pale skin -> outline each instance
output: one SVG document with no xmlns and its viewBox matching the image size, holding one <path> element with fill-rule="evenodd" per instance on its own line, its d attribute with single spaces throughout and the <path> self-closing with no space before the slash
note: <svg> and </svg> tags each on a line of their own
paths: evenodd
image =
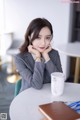
<svg viewBox="0 0 80 120">
<path fill-rule="evenodd" d="M 41 61 L 41 54 L 46 62 L 47 61 L 50 59 L 50 58 L 48 54 L 52 49 L 51 45 L 50 45 L 52 37 L 51 32 L 48 27 L 43 27 L 45 28 L 42 28 L 39 34 L 38 38 L 37 38 L 31 43 L 33 44 L 28 46 L 28 51 L 33 54 L 35 55 L 37 61 Z M 32 33 L 30 37 L 29 35 L 29 39 L 31 39 L 33 34 Z"/>
</svg>

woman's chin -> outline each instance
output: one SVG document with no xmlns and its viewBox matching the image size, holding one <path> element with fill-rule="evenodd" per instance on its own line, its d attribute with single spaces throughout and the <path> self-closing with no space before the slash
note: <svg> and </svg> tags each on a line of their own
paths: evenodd
<svg viewBox="0 0 80 120">
<path fill-rule="evenodd" d="M 39 50 L 40 53 L 42 53 L 46 50 Z"/>
<path fill-rule="evenodd" d="M 36 49 L 41 53 L 43 53 L 45 51 L 45 47 L 44 49 Z"/>
</svg>

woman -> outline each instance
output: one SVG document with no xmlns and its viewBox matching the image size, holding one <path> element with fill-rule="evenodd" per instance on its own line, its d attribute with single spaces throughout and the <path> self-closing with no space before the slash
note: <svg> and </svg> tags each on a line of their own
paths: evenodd
<svg viewBox="0 0 80 120">
<path fill-rule="evenodd" d="M 32 20 L 27 29 L 25 36 L 25 40 L 23 44 L 20 48 L 20 53 L 15 56 L 15 60 L 16 66 L 22 78 L 22 82 L 21 89 L 20 91 L 24 91 L 23 90 L 28 88 L 31 87 L 38 89 L 41 89 L 43 85 L 43 84 L 52 82 L 51 81 L 51 76 L 50 76 L 52 72 L 62 72 L 61 64 L 59 55 L 57 50 L 52 49 L 52 48 L 50 44 L 53 37 L 53 32 L 51 23 L 46 19 L 42 18 L 37 18 L 33 20 Z"/>
</svg>

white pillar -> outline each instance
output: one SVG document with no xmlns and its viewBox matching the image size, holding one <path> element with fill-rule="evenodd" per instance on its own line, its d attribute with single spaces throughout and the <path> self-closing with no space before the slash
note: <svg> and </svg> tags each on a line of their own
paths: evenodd
<svg viewBox="0 0 80 120">
<path fill-rule="evenodd" d="M 1 34 L 0 45 L 0 53 L 3 57 L 6 53 L 6 50 L 9 48 L 12 43 L 12 33 L 3 33 Z"/>
</svg>

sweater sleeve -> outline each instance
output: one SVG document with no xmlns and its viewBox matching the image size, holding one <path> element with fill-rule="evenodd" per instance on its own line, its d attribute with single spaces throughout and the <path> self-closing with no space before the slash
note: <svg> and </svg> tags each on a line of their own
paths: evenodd
<svg viewBox="0 0 80 120">
<path fill-rule="evenodd" d="M 52 71 L 53 72 L 62 72 L 62 68 L 59 55 L 57 51 L 54 57 L 54 54 L 51 60 L 51 57 L 49 61 L 45 63 L 46 65 L 46 69 L 51 76 Z"/>
<path fill-rule="evenodd" d="M 33 73 L 29 68 L 29 65 L 25 65 L 27 64 L 20 58 L 15 56 L 15 61 L 16 67 L 22 78 L 23 79 L 26 81 L 27 85 L 27 86 L 32 87 L 37 89 L 41 89 L 43 85 L 43 81 L 44 69 L 44 63 L 40 62 L 35 62 Z"/>
</svg>

